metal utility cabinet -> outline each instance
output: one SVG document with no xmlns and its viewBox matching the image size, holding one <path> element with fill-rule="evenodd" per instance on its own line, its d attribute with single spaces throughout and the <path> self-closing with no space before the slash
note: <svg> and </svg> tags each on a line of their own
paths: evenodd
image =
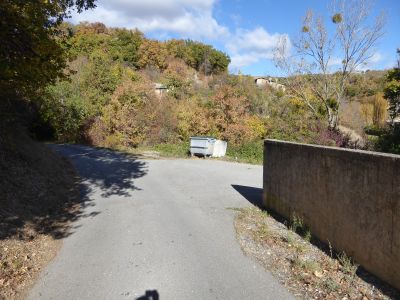
<svg viewBox="0 0 400 300">
<path fill-rule="evenodd" d="M 205 157 L 208 156 L 217 157 L 221 157 L 225 156 L 227 148 L 227 142 L 220 140 L 218 140 L 212 137 L 191 137 L 190 140 L 190 152 L 192 156 L 196 155 Z"/>
<path fill-rule="evenodd" d="M 215 142 L 212 156 L 215 157 L 221 157 L 225 156 L 227 149 L 227 142 L 220 140 L 216 140 Z"/>
<path fill-rule="evenodd" d="M 211 137 L 191 137 L 190 140 L 190 152 L 192 156 L 195 155 L 208 156 L 212 156 L 216 139 Z"/>
</svg>

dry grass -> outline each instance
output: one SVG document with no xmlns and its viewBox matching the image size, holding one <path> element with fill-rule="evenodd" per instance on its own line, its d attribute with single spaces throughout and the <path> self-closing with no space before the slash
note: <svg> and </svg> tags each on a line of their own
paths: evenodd
<svg viewBox="0 0 400 300">
<path fill-rule="evenodd" d="M 400 293 L 358 267 L 345 253 L 335 254 L 331 246 L 323 249 L 322 245 L 317 246 L 309 242 L 310 234 L 302 224 L 301 220 L 296 220 L 287 226 L 278 221 L 261 210 L 254 207 L 246 209 L 239 209 L 235 222 L 237 237 L 243 250 L 246 254 L 254 257 L 277 277 L 280 282 L 287 287 L 297 298 L 305 299 L 400 299 Z M 295 232 L 304 231 L 303 237 Z"/>
<path fill-rule="evenodd" d="M 55 256 L 60 245 L 60 241 L 54 239 L 50 236 L 45 234 L 35 234 L 33 239 L 30 241 L 21 240 L 13 238 L 0 241 L 0 261 L 1 265 L 0 272 L 0 288 L 1 286 L 0 298 L 19 299 L 25 298 L 27 291 L 33 284 L 44 266 Z"/>
<path fill-rule="evenodd" d="M 29 288 L 34 282 L 41 270 L 55 255 L 61 244 L 61 238 L 67 235 L 70 221 L 79 216 L 80 208 L 78 201 L 76 174 L 70 163 L 65 160 L 40 143 L 35 142 L 27 135 L 25 130 L 16 126 L 5 125 L 0 123 L 0 262 L 0 299 L 17 299 L 24 298 Z"/>
</svg>

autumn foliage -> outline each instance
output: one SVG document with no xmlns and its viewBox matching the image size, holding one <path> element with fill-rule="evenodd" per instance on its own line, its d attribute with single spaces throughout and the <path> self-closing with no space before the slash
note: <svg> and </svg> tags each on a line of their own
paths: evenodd
<svg viewBox="0 0 400 300">
<path fill-rule="evenodd" d="M 61 30 L 66 33 L 63 45 L 71 60 L 64 71 L 69 77 L 48 86 L 38 105 L 42 122 L 51 128 L 55 139 L 60 141 L 85 143 L 112 148 L 124 148 L 149 147 L 165 144 L 177 145 L 188 140 L 190 136 L 201 135 L 213 136 L 228 141 L 231 149 L 236 153 L 260 157 L 260 151 L 251 151 L 249 144 L 261 149 L 261 141 L 266 137 L 303 142 L 342 146 L 344 142 L 339 132 L 326 132 L 318 120 L 299 99 L 294 96 L 267 86 L 263 88 L 257 87 L 252 76 L 228 75 L 227 68 L 230 61 L 228 56 L 208 45 L 188 40 L 177 40 L 159 41 L 146 38 L 140 31 L 114 28 L 108 28 L 100 23 L 82 23 L 76 26 L 62 23 Z M 376 96 L 369 106 L 372 121 L 382 123 L 385 117 L 384 102 L 381 96 Z M 354 77 L 356 83 L 347 87 L 349 95 L 358 87 L 359 78 Z"/>
</svg>

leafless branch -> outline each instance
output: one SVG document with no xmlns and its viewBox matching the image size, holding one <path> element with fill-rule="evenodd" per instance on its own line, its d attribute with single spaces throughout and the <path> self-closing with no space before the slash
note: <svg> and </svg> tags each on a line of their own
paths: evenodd
<svg viewBox="0 0 400 300">
<path fill-rule="evenodd" d="M 339 107 L 344 97 L 346 84 L 351 73 L 355 72 L 373 56 L 373 49 L 377 42 L 383 36 L 384 20 L 383 13 L 377 17 L 374 23 L 368 22 L 372 6 L 369 0 L 334 0 L 331 6 L 332 20 L 336 27 L 336 32 L 329 32 L 322 17 L 315 16 L 313 12 L 308 11 L 303 21 L 303 25 L 300 36 L 293 44 L 296 53 L 292 56 L 288 55 L 288 40 L 281 40 L 276 50 L 275 59 L 276 65 L 290 78 L 301 75 L 298 79 L 287 81 L 289 91 L 295 96 L 301 99 L 314 113 L 318 111 L 314 105 L 315 99 L 325 108 L 330 128 L 335 128 L 338 124 Z M 337 62 L 333 61 L 335 57 L 340 57 L 340 67 L 335 69 Z"/>
</svg>

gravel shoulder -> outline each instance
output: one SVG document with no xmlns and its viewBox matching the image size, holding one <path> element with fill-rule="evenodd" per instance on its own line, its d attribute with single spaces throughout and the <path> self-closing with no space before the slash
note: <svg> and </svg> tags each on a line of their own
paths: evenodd
<svg viewBox="0 0 400 300">
<path fill-rule="evenodd" d="M 254 207 L 239 209 L 235 220 L 235 225 L 238 240 L 244 252 L 248 255 L 255 258 L 269 271 L 298 298 L 305 299 L 340 299 L 344 300 L 353 299 L 367 300 L 372 299 L 400 299 L 400 293 L 362 268 L 343 252 L 339 253 L 335 252 L 330 245 L 326 245 L 313 238 L 311 233 L 299 218 L 290 221 L 285 220 L 274 214 L 270 215 L 267 211 Z"/>
</svg>

